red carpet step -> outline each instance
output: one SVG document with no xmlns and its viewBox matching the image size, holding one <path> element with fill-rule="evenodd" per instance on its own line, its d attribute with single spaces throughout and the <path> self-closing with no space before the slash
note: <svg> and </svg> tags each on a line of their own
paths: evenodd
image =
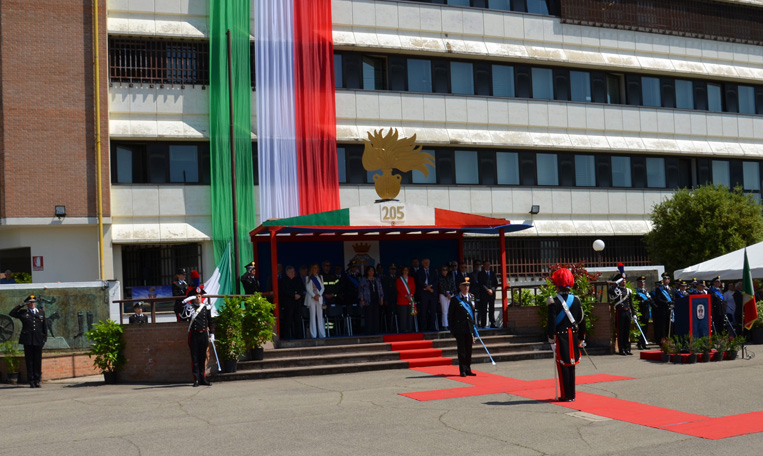
<svg viewBox="0 0 763 456">
<path fill-rule="evenodd" d="M 433 341 L 424 339 L 423 333 L 412 334 L 384 335 L 384 342 L 390 344 L 390 349 L 398 353 L 401 360 L 408 361 L 409 368 L 440 366 L 447 366 L 452 365 L 453 359 L 442 357 L 442 349 L 437 349 L 433 348 Z"/>
<path fill-rule="evenodd" d="M 414 341 L 409 341 L 391 342 L 390 345 L 392 351 L 396 351 L 418 349 L 433 348 L 433 341 L 429 340 L 416 340 Z"/>
<path fill-rule="evenodd" d="M 424 340 L 424 333 L 414 333 L 412 334 L 391 334 L 383 336 L 383 341 L 386 343 L 404 341 Z"/>
</svg>

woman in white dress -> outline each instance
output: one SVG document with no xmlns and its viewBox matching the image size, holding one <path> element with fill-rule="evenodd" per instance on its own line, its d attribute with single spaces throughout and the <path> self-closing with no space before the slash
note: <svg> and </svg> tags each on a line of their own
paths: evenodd
<svg viewBox="0 0 763 456">
<path fill-rule="evenodd" d="M 307 295 L 305 299 L 305 305 L 309 308 L 310 318 L 310 335 L 312 339 L 317 337 L 325 338 L 325 327 L 323 315 L 323 295 L 325 288 L 323 281 L 320 274 L 320 269 L 318 264 L 312 264 L 310 270 L 310 272 L 306 280 L 305 286 Z"/>
</svg>

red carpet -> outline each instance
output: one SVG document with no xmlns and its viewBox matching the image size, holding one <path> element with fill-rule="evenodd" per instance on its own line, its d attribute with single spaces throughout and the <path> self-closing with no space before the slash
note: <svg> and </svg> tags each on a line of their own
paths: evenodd
<svg viewBox="0 0 763 456">
<path fill-rule="evenodd" d="M 747 434 L 763 432 L 763 411 L 715 418 L 584 392 L 577 392 L 576 402 L 551 402 L 556 405 L 620 421 L 707 439 L 715 440 Z M 465 387 L 407 393 L 400 395 L 420 401 L 429 401 L 505 393 L 525 398 L 549 402 L 554 401 L 555 379 L 525 381 L 477 371 L 477 377 L 460 377 L 457 366 L 445 366 L 418 368 L 414 370 L 427 374 L 444 377 L 470 385 Z M 577 377 L 576 385 L 626 380 L 633 378 L 602 374 Z"/>
<path fill-rule="evenodd" d="M 428 340 L 423 340 L 423 333 L 410 334 L 385 335 L 383 339 L 385 343 L 389 343 L 392 351 L 398 352 L 400 359 L 408 361 L 409 368 L 415 368 L 435 366 L 451 366 L 453 361 L 449 358 L 442 357 L 442 350 L 433 348 L 433 342 Z"/>
</svg>

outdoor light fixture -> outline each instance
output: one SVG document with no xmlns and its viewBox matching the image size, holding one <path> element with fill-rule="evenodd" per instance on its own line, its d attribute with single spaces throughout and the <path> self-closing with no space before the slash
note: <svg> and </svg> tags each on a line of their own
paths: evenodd
<svg viewBox="0 0 763 456">
<path fill-rule="evenodd" d="M 593 242 L 593 250 L 597 252 L 600 252 L 604 250 L 605 246 L 604 240 L 598 239 Z"/>
<path fill-rule="evenodd" d="M 540 211 L 540 206 L 538 205 L 532 205 L 529 213 L 535 215 L 539 213 Z"/>
<path fill-rule="evenodd" d="M 65 206 L 61 205 L 61 206 L 56 205 L 58 206 L 55 206 L 55 215 L 59 220 L 60 221 L 67 215 Z"/>
</svg>

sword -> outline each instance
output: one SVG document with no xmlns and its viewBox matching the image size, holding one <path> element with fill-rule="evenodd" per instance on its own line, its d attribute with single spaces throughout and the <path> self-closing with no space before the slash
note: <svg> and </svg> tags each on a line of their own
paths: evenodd
<svg viewBox="0 0 763 456">
<path fill-rule="evenodd" d="M 219 358 L 217 353 L 215 343 L 213 339 L 211 342 L 212 343 L 213 351 L 215 355 L 217 365 L 218 369 L 218 372 L 222 372 L 222 370 L 219 362 Z M 209 332 L 207 329 L 207 333 L 209 337 Z"/>
<path fill-rule="evenodd" d="M 580 347 L 583 351 L 585 355 L 589 360 L 592 364 L 596 371 L 597 370 L 599 369 L 597 367 L 590 356 L 587 352 L 586 348 L 586 344 L 585 341 L 581 341 Z"/>
<path fill-rule="evenodd" d="M 492 364 L 495 365 L 496 365 L 496 363 L 493 359 L 491 355 L 483 341 L 479 335 L 478 330 L 477 332 L 475 328 L 475 332 L 477 337 L 483 346 L 490 359 Z"/>
<path fill-rule="evenodd" d="M 633 320 L 636 324 L 646 344 L 647 340 L 647 339 L 644 334 L 643 331 L 638 322 L 636 315 L 634 313 Z"/>
<path fill-rule="evenodd" d="M 557 369 L 557 345 L 555 341 L 554 340 L 551 344 L 554 354 L 554 374 L 555 378 L 554 382 L 555 388 L 555 395 L 554 400 L 559 400 L 558 391 Z"/>
</svg>

